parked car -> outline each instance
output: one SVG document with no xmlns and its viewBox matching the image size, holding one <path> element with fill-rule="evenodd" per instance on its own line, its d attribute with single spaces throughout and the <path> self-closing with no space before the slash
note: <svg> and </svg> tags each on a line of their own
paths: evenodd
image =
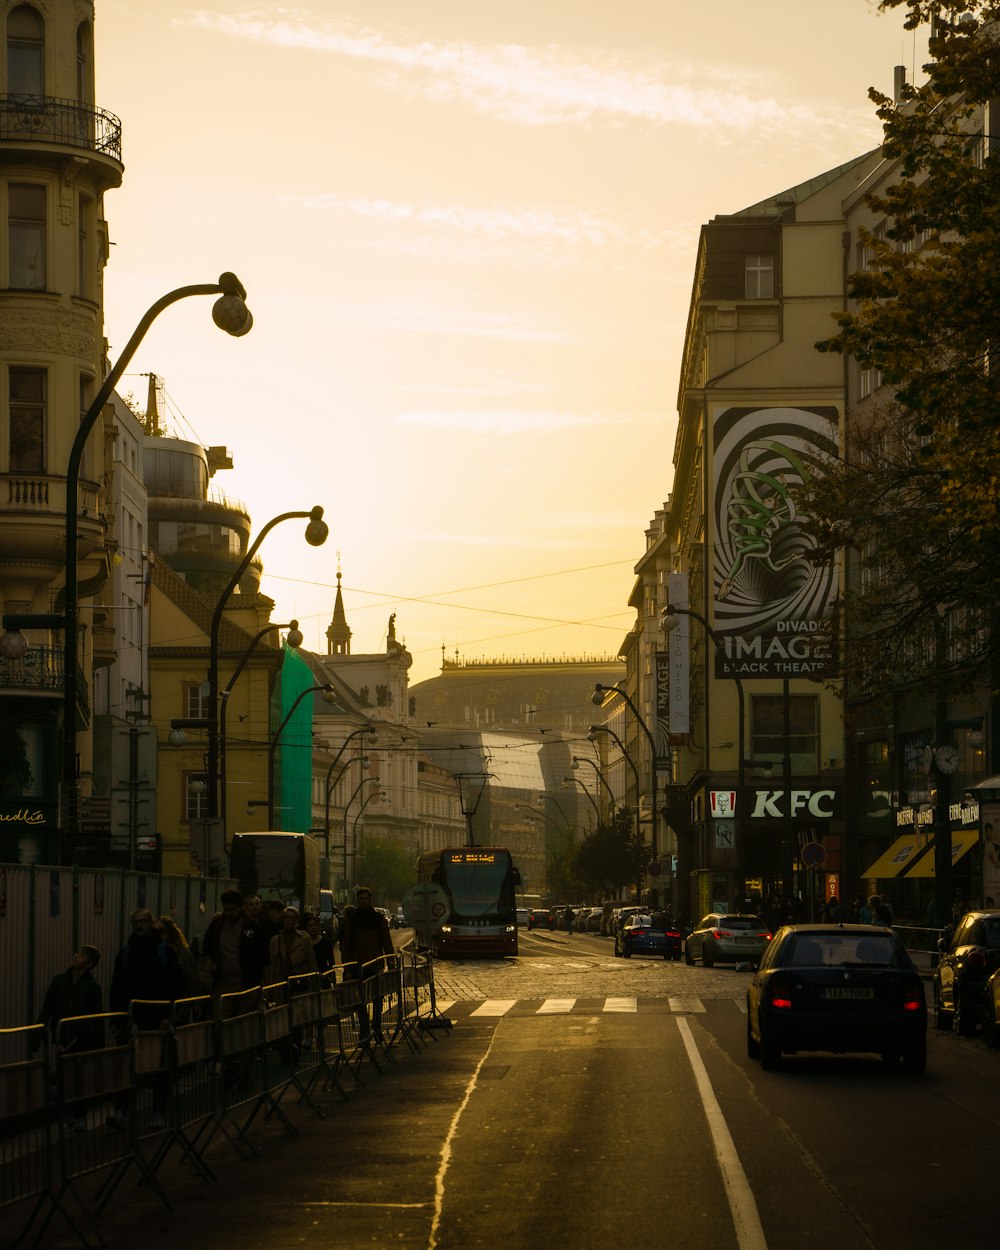
<svg viewBox="0 0 1000 1250">
<path fill-rule="evenodd" d="M 520 927 L 524 927 L 528 926 L 530 912 L 530 908 L 516 908 L 516 924 Z"/>
<path fill-rule="evenodd" d="M 715 963 L 730 962 L 758 962 L 772 936 L 765 922 L 757 915 L 714 912 L 703 917 L 688 936 L 684 944 L 685 963 L 691 965 L 700 957 L 704 967 L 711 968 Z"/>
<path fill-rule="evenodd" d="M 396 910 L 391 926 L 399 930 L 408 926 L 403 907 L 399 906 Z"/>
<path fill-rule="evenodd" d="M 613 910 L 609 927 L 609 934 L 612 938 L 617 939 L 617 935 L 624 924 L 631 915 L 639 913 L 643 911 L 642 905 L 627 905 L 629 906 L 618 907 Z"/>
<path fill-rule="evenodd" d="M 603 914 L 603 909 L 600 907 L 593 907 L 590 911 L 586 918 L 585 928 L 584 931 L 591 933 L 600 933 L 602 924 Z"/>
<path fill-rule="evenodd" d="M 546 907 L 535 907 L 530 910 L 528 915 L 527 926 L 529 930 L 540 928 L 545 928 L 550 930 L 554 930 L 556 926 L 556 920 L 552 911 Z"/>
<path fill-rule="evenodd" d="M 985 987 L 983 1006 L 982 1020 L 984 1040 L 992 1047 L 1000 1047 L 1000 968 L 990 975 Z"/>
<path fill-rule="evenodd" d="M 660 955 L 666 960 L 679 960 L 681 955 L 681 936 L 679 927 L 672 917 L 664 913 L 646 913 L 638 912 L 632 914 L 617 933 L 615 941 L 615 955 L 630 958 L 634 955 Z"/>
<path fill-rule="evenodd" d="M 987 999 L 986 986 L 991 974 L 1000 967 L 1000 911 L 975 911 L 967 913 L 960 919 L 950 937 L 939 942 L 940 956 L 933 978 L 934 1023 L 939 1030 L 954 1027 L 959 1034 L 971 1035 L 982 1020 Z"/>
<path fill-rule="evenodd" d="M 875 1052 L 891 1067 L 901 1059 L 906 1072 L 917 1076 L 925 1070 L 927 1014 L 924 984 L 900 939 L 892 930 L 862 925 L 828 925 L 806 924 L 783 926 L 768 945 L 747 990 L 747 1053 L 769 1071 L 780 1066 L 783 1054 L 802 1051 Z"/>
</svg>

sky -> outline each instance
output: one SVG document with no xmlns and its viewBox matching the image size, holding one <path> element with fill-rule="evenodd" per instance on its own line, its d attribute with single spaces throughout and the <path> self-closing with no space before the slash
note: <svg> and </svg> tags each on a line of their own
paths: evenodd
<svg viewBox="0 0 1000 1250">
<path fill-rule="evenodd" d="M 167 425 L 179 436 L 230 450 L 235 464 L 212 484 L 248 506 L 255 534 L 276 514 L 323 505 L 331 536 L 321 549 L 306 545 L 302 521 L 281 523 L 263 540 L 263 591 L 275 599 L 274 620 L 299 619 L 307 648 L 325 653 L 339 568 L 354 654 L 384 651 L 389 614 L 414 659 L 410 683 L 434 676 L 447 659 L 614 657 L 635 619 L 628 603 L 649 522 L 670 494 L 679 368 L 700 227 L 876 147 L 881 134 L 867 88 L 891 92 L 895 64 L 918 81 L 927 46 L 873 0 L 619 0 L 504 0 L 309 0 L 288 6 L 227 0 L 201 7 L 170 0 L 96 0 L 97 103 L 122 119 L 124 182 L 104 200 L 112 244 L 105 280 L 105 329 L 113 362 L 146 309 L 166 291 L 234 271 L 246 286 L 254 329 L 234 340 L 212 326 L 210 300 L 188 299 L 169 308 L 150 329 L 118 388 L 145 404 L 148 372 L 164 379 Z"/>
</svg>

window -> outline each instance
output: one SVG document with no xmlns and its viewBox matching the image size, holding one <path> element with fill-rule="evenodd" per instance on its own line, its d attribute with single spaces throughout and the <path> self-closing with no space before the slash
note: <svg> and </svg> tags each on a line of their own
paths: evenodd
<svg viewBox="0 0 1000 1250">
<path fill-rule="evenodd" d="M 77 281 L 78 293 L 82 298 L 94 298 L 94 286 L 93 275 L 95 271 L 93 252 L 93 201 L 90 197 L 81 195 L 78 201 L 78 276 Z"/>
<path fill-rule="evenodd" d="M 774 259 L 772 254 L 747 254 L 745 258 L 745 294 L 747 299 L 764 299 L 773 298 L 774 290 Z"/>
<path fill-rule="evenodd" d="M 46 282 L 45 262 L 46 191 L 45 186 L 13 183 L 9 185 L 8 206 L 9 268 L 9 284 L 11 288 L 27 290 L 44 290 Z"/>
<path fill-rule="evenodd" d="M 9 375 L 9 472 L 45 472 L 45 439 L 47 376 L 44 369 L 10 367 Z"/>
<path fill-rule="evenodd" d="M 7 24 L 7 91 L 9 95 L 39 97 L 44 95 L 44 25 L 40 14 L 31 5 L 19 5 L 10 12 Z"/>
<path fill-rule="evenodd" d="M 80 103 L 87 104 L 92 103 L 91 76 L 91 69 L 92 61 L 91 52 L 92 40 L 91 29 L 88 23 L 84 22 L 77 29 L 77 99 Z"/>
<path fill-rule="evenodd" d="M 204 775 L 199 773 L 183 773 L 184 799 L 184 819 L 191 822 L 208 819 L 209 798 Z"/>
<path fill-rule="evenodd" d="M 185 717 L 191 719 L 207 719 L 209 702 L 208 695 L 208 682 L 187 686 L 184 693 L 186 710 Z"/>
<path fill-rule="evenodd" d="M 818 771 L 819 738 L 819 699 L 809 695 L 791 695 L 787 697 L 788 711 L 788 749 L 793 773 L 810 773 Z M 769 761 L 781 765 L 785 752 L 785 697 L 781 695 L 757 695 L 751 699 L 751 754 L 755 761 Z"/>
</svg>

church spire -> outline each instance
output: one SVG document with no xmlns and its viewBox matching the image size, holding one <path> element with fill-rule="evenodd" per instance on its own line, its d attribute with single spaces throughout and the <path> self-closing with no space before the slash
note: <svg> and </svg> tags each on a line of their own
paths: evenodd
<svg viewBox="0 0 1000 1250">
<path fill-rule="evenodd" d="M 342 575 L 338 564 L 336 597 L 332 621 L 326 632 L 328 643 L 328 655 L 350 655 L 350 645 L 352 632 L 347 623 L 341 588 L 341 579 Z"/>
</svg>

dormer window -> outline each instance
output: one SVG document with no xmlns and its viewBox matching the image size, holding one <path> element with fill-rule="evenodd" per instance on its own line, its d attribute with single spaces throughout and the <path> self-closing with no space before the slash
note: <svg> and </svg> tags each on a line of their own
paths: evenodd
<svg viewBox="0 0 1000 1250">
<path fill-rule="evenodd" d="M 772 254 L 746 254 L 745 259 L 745 298 L 750 299 L 773 299 L 774 289 L 774 258 Z"/>
</svg>

